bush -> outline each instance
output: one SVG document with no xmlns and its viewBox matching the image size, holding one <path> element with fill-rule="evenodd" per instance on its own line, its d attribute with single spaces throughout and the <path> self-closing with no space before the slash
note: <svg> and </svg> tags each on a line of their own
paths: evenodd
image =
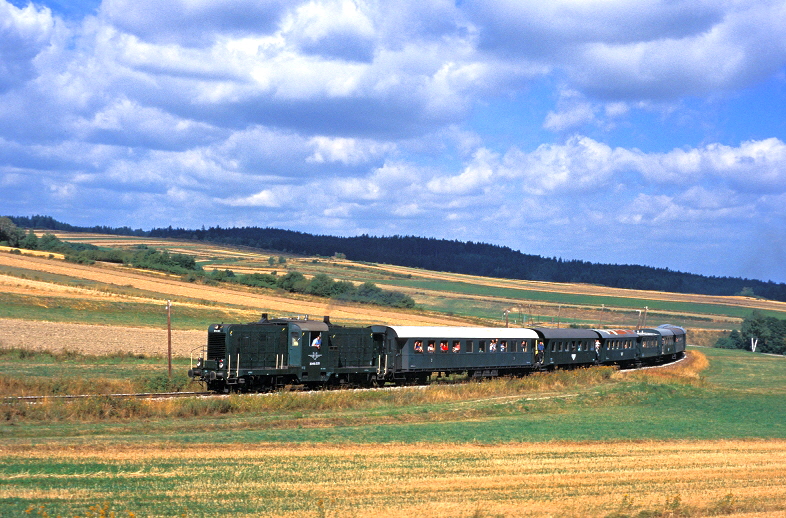
<svg viewBox="0 0 786 518">
<path fill-rule="evenodd" d="M 182 392 L 186 390 L 192 382 L 190 378 L 184 372 L 173 372 L 171 378 L 167 373 L 163 372 L 146 378 L 142 378 L 137 381 L 137 385 L 140 386 L 142 391 L 152 393 L 175 392 Z"/>
</svg>

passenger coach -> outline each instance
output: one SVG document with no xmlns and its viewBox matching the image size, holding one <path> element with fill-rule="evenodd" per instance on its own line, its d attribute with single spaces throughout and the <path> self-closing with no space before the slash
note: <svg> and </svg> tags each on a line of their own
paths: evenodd
<svg viewBox="0 0 786 518">
<path fill-rule="evenodd" d="M 373 335 L 385 336 L 387 357 L 395 363 L 385 365 L 388 378 L 425 383 L 432 372 L 449 373 L 467 372 L 470 377 L 490 377 L 499 375 L 524 373 L 531 370 L 535 363 L 535 349 L 539 335 L 534 330 L 525 328 L 499 328 L 416 326 L 372 326 Z"/>
</svg>

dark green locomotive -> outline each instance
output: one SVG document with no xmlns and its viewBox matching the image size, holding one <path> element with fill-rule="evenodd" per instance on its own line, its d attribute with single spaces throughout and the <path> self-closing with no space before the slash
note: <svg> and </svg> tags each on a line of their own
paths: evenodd
<svg viewBox="0 0 786 518">
<path fill-rule="evenodd" d="M 189 377 L 206 383 L 208 390 L 219 392 L 271 390 L 288 385 L 301 385 L 312 387 L 331 385 L 369 385 L 384 377 L 386 361 L 383 349 L 383 336 L 369 328 L 351 328 L 332 325 L 327 317 L 322 321 L 305 318 L 282 318 L 269 320 L 264 314 L 260 321 L 246 324 L 213 324 L 208 329 L 207 344 L 195 367 L 189 370 Z"/>
</svg>

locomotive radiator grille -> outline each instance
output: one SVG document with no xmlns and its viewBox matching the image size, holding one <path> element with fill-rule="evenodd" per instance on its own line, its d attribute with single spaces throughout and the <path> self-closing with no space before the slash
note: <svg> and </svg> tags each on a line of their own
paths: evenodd
<svg viewBox="0 0 786 518">
<path fill-rule="evenodd" d="M 208 333 L 207 355 L 207 359 L 216 359 L 225 358 L 226 354 L 226 335 L 223 333 Z"/>
</svg>

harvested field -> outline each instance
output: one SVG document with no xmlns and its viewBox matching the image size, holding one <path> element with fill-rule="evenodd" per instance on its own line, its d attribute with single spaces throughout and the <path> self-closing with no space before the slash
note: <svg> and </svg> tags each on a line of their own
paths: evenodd
<svg viewBox="0 0 786 518">
<path fill-rule="evenodd" d="M 70 351 L 93 355 L 104 355 L 125 352 L 150 356 L 167 356 L 167 329 L 161 329 L 90 325 L 71 323 L 45 322 L 9 319 L 0 319 L 0 346 L 8 348 L 21 348 L 33 350 L 48 350 L 55 353 Z M 204 330 L 172 330 L 172 348 L 174 356 L 189 357 L 191 351 L 202 346 L 206 340 L 207 322 Z"/>
<path fill-rule="evenodd" d="M 306 314 L 315 316 L 330 315 L 334 321 L 365 322 L 385 322 L 396 325 L 466 325 L 467 319 L 425 315 L 388 308 L 343 304 L 327 299 L 286 297 L 282 295 L 267 294 L 255 291 L 202 285 L 185 282 L 176 277 L 163 274 L 142 273 L 127 268 L 90 266 L 68 263 L 60 261 L 6 254 L 0 254 L 0 265 L 38 271 L 84 279 L 118 287 L 127 286 L 137 289 L 161 294 L 162 298 L 180 297 L 195 300 L 208 301 L 213 304 L 223 304 L 257 309 L 261 312 L 300 314 Z"/>
<path fill-rule="evenodd" d="M 56 512 L 76 513 L 111 501 L 109 511 L 147 515 L 210 515 L 227 512 L 238 516 L 432 516 L 436 517 L 547 516 L 783 516 L 786 511 L 786 441 L 657 441 L 601 443 L 510 443 L 494 445 L 456 444 L 417 444 L 404 447 L 374 444 L 362 445 L 224 444 L 219 448 L 212 444 L 181 445 L 153 444 L 98 446 L 72 445 L 1 446 L 5 483 L 0 493 L 2 499 L 21 499 L 21 505 L 49 502 L 42 507 L 52 515 Z M 230 500 L 215 495 L 232 495 Z"/>
</svg>

